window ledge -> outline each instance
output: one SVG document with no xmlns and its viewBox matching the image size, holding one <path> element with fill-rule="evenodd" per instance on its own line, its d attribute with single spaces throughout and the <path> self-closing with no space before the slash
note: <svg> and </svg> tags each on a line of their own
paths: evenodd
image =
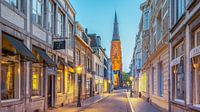
<svg viewBox="0 0 200 112">
<path fill-rule="evenodd" d="M 185 17 L 185 11 L 180 18 L 176 21 L 174 25 L 173 24 L 171 28 L 170 29 L 171 34 L 173 32 L 177 29 L 178 26 Z"/>
<path fill-rule="evenodd" d="M 172 103 L 184 106 L 185 105 L 185 101 L 183 100 L 178 99 L 174 99 L 172 102 Z"/>
<path fill-rule="evenodd" d="M 197 0 L 192 0 L 187 4 L 186 9 L 189 10 L 190 10 Z"/>
<path fill-rule="evenodd" d="M 61 92 L 59 93 L 57 93 L 58 98 L 59 97 L 62 97 L 63 95 L 63 93 Z"/>
<path fill-rule="evenodd" d="M 18 15 L 25 19 L 27 18 L 25 14 L 17 8 L 16 7 L 11 5 L 5 1 L 6 2 L 1 3 L 10 9 Z"/>
<path fill-rule="evenodd" d="M 195 104 L 197 105 L 191 105 L 188 107 L 194 110 L 200 111 L 200 104 Z"/>
<path fill-rule="evenodd" d="M 45 98 L 41 96 L 32 96 L 31 99 L 33 101 L 44 100 Z"/>
<path fill-rule="evenodd" d="M 1 101 L 1 105 L 4 106 L 14 105 L 18 104 L 23 103 L 20 99 L 11 99 L 9 100 L 3 100 Z"/>
</svg>

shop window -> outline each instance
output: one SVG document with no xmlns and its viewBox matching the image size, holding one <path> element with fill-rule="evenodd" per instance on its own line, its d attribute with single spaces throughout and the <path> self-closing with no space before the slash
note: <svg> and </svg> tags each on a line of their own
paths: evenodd
<svg viewBox="0 0 200 112">
<path fill-rule="evenodd" d="M 15 99 L 19 98 L 19 80 L 20 82 L 19 74 L 20 70 L 19 69 L 19 56 L 15 56 L 9 59 L 6 59 L 6 57 L 2 59 L 1 64 L 2 65 L 1 68 L 1 100 L 4 100 Z"/>
<path fill-rule="evenodd" d="M 64 65 L 60 62 L 58 67 L 57 70 L 57 92 L 60 93 L 62 92 L 62 87 L 63 87 L 63 91 L 64 89 L 64 85 L 63 86 L 61 85 L 64 84 L 64 80 L 63 81 L 64 71 Z"/>
<path fill-rule="evenodd" d="M 192 83 L 193 81 L 193 104 L 195 105 L 199 105 L 200 107 L 200 86 L 199 88 L 200 82 L 200 56 L 195 56 L 197 57 L 193 57 L 192 60 L 193 70 L 192 75 L 193 79 Z M 200 45 L 199 41 L 200 43 L 200 27 L 195 33 L 195 47 L 196 47 Z"/>
<path fill-rule="evenodd" d="M 38 62 L 33 62 L 32 65 L 32 96 L 41 96 L 41 92 L 43 83 L 42 76 L 43 78 L 43 61 L 39 54 L 33 49 L 32 52 L 36 58 L 37 58 Z"/>
<path fill-rule="evenodd" d="M 20 55 L 16 54 L 16 50 L 7 40 L 3 38 L 2 41 L 2 52 L 1 69 L 1 100 L 2 100 L 19 99 L 19 94 L 20 88 L 19 90 L 20 82 Z"/>
<path fill-rule="evenodd" d="M 175 94 L 174 98 L 178 100 L 182 100 L 182 101 L 184 100 L 185 92 L 185 81 L 184 66 L 184 45 L 182 41 L 181 43 L 176 46 L 174 50 L 175 50 L 175 58 L 179 58 L 180 56 L 180 63 L 179 63 L 173 67 L 173 71 L 174 79 L 175 83 L 174 81 L 175 86 L 174 84 L 175 90 Z"/>
<path fill-rule="evenodd" d="M 40 25 L 42 25 L 43 13 L 43 8 L 44 4 L 43 6 L 43 0 L 32 0 L 32 20 L 36 23 Z"/>
<path fill-rule="evenodd" d="M 61 93 L 61 74 L 59 72 L 57 75 L 57 93 Z"/>
<path fill-rule="evenodd" d="M 68 73 L 68 83 L 67 81 L 68 85 L 67 83 L 68 87 L 67 91 L 68 90 L 67 92 L 70 93 L 73 91 L 73 87 L 71 86 L 73 86 L 72 81 L 73 75 L 72 77 L 73 73 L 69 72 Z"/>
</svg>

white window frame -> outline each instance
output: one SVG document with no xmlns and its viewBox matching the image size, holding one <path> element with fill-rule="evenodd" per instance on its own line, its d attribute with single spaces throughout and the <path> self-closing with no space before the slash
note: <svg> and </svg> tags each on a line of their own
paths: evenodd
<svg viewBox="0 0 200 112">
<path fill-rule="evenodd" d="M 54 2 L 52 0 L 48 0 L 48 19 L 47 17 L 48 21 L 47 24 L 48 22 L 47 26 L 48 25 L 47 27 L 48 31 L 51 31 L 49 32 L 54 33 L 54 21 L 55 13 L 54 15 L 55 6 Z M 50 8 L 50 6 L 51 6 L 51 7 Z"/>
<path fill-rule="evenodd" d="M 64 14 L 60 9 L 56 12 L 58 13 L 57 20 L 57 34 L 60 36 L 64 36 Z M 59 17 L 60 15 L 60 19 L 59 21 Z"/>
<path fill-rule="evenodd" d="M 33 20 L 35 23 L 40 25 L 43 26 L 43 16 L 44 18 L 43 11 L 44 6 L 43 8 L 44 5 L 43 4 L 44 0 L 37 0 L 32 0 L 32 10 L 31 8 L 32 12 L 32 16 L 34 14 L 33 11 L 35 11 L 36 15 L 35 13 L 36 17 L 36 20 Z M 39 11 L 38 7 L 39 7 L 38 4 L 41 3 L 41 23 L 39 23 L 38 14 L 39 16 L 39 12 L 38 9 Z M 34 9 L 33 4 L 34 1 L 36 2 L 36 9 Z M 33 19 L 33 18 L 32 17 L 32 19 Z"/>
</svg>

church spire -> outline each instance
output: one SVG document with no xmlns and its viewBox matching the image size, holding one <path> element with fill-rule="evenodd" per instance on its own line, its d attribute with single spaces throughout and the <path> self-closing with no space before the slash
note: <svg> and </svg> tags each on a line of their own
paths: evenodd
<svg viewBox="0 0 200 112">
<path fill-rule="evenodd" d="M 118 22 L 117 18 L 117 14 L 115 10 L 115 17 L 114 21 L 113 34 L 112 40 L 120 40 L 119 31 Z"/>
</svg>

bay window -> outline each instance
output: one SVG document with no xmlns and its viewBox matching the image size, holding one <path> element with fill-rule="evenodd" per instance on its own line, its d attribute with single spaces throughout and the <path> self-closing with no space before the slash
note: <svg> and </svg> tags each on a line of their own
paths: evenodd
<svg viewBox="0 0 200 112">
<path fill-rule="evenodd" d="M 63 14 L 59 9 L 58 11 L 57 24 L 57 33 L 59 36 L 63 36 L 64 32 L 63 31 L 64 22 L 64 18 Z"/>
<path fill-rule="evenodd" d="M 43 8 L 44 4 L 43 6 L 43 0 L 32 0 L 32 20 L 36 23 L 40 25 L 42 25 L 43 15 Z"/>
</svg>

